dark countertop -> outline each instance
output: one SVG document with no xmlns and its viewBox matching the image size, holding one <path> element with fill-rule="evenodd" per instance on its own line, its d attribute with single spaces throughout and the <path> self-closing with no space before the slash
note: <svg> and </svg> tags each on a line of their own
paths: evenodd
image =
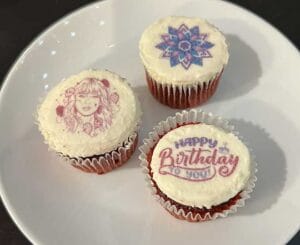
<svg viewBox="0 0 300 245">
<path fill-rule="evenodd" d="M 30 42 L 34 38 L 42 31 L 58 19 L 70 12 L 93 1 L 83 0 L 50 0 L 46 1 L 36 0 L 0 0 L 0 46 L 1 50 L 0 63 L 0 85 L 9 68 L 20 53 Z M 300 45 L 299 10 L 297 0 L 273 1 L 275 0 L 231 0 L 235 3 L 248 9 L 262 17 L 268 21 L 276 27 L 290 39 L 298 49 Z M 0 204 L 0 244 L 30 244 L 24 236 L 18 229 L 7 213 L 1 201 Z M 289 245 L 293 245 L 300 244 L 300 231 L 289 243 Z"/>
</svg>

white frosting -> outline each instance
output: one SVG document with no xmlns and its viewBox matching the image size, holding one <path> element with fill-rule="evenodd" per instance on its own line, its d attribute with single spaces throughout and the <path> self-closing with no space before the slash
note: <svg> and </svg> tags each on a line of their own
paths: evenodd
<svg viewBox="0 0 300 245">
<path fill-rule="evenodd" d="M 172 199 L 181 204 L 189 206 L 202 208 L 204 207 L 209 208 L 227 201 L 241 191 L 245 186 L 250 176 L 250 155 L 247 148 L 234 134 L 226 132 L 212 125 L 200 124 L 182 126 L 171 131 L 162 137 L 159 141 L 154 150 L 151 162 L 151 167 L 153 175 L 153 179 L 162 192 Z M 168 155 L 163 155 L 162 151 L 165 149 L 172 148 L 172 155 L 175 160 L 178 153 L 183 151 L 188 155 L 193 147 L 194 149 L 209 150 L 212 152 L 201 152 L 200 156 L 207 156 L 211 155 L 214 149 L 217 151 L 215 163 L 218 157 L 225 157 L 229 158 L 231 154 L 239 160 L 233 164 L 229 163 L 225 164 L 209 164 L 189 162 L 185 165 L 183 163 L 174 165 L 180 168 L 180 172 L 176 172 L 175 169 L 165 165 L 172 163 Z M 196 143 L 196 146 L 191 146 L 187 145 L 176 148 L 175 142 L 180 142 L 180 139 L 192 138 L 196 139 L 195 136 L 199 138 L 204 137 L 211 139 L 210 143 L 205 143 L 200 148 L 200 143 Z M 197 173 L 201 169 L 209 169 L 210 174 L 199 176 Z M 228 167 L 229 171 L 226 177 L 226 171 L 221 174 L 218 172 L 222 166 Z M 224 148 L 224 143 L 227 150 L 225 153 L 220 151 L 219 147 Z M 170 151 L 166 149 L 165 153 Z M 195 153 L 193 159 L 197 156 Z M 207 170 L 203 170 L 202 174 Z"/>
<path fill-rule="evenodd" d="M 145 67 L 150 76 L 158 82 L 163 84 L 166 83 L 186 85 L 205 82 L 214 78 L 223 68 L 227 64 L 229 56 L 228 49 L 224 35 L 215 27 L 203 19 L 198 18 L 178 17 L 172 16 L 159 20 L 148 27 L 144 32 L 141 37 L 139 45 L 140 52 L 140 56 Z M 175 66 L 171 67 L 169 58 L 162 57 L 163 51 L 155 46 L 163 41 L 161 35 L 168 33 L 168 27 L 171 26 L 177 29 L 183 24 L 190 28 L 197 26 L 199 27 L 200 33 L 204 33 L 208 34 L 207 41 L 214 44 L 214 46 L 208 50 L 211 53 L 212 57 L 208 58 L 203 58 L 203 65 L 201 66 L 193 64 L 186 70 L 180 63 Z"/>
<path fill-rule="evenodd" d="M 140 105 L 133 91 L 124 79 L 114 73 L 107 71 L 86 70 L 65 80 L 64 80 L 51 90 L 38 109 L 37 114 L 37 119 L 40 130 L 50 148 L 65 155 L 72 157 L 85 157 L 102 154 L 114 150 L 124 142 L 136 131 L 140 119 L 141 113 Z M 76 96 L 66 97 L 67 91 L 89 91 L 86 95 L 82 95 L 76 92 Z M 86 78 L 92 78 L 97 79 L 97 83 L 89 87 L 81 81 L 90 81 Z M 99 81 L 105 79 L 110 82 L 107 89 L 107 82 L 102 82 L 99 86 Z M 93 106 L 98 106 L 99 113 L 93 112 Z M 84 115 L 86 110 L 87 114 L 90 111 L 95 114 Z M 88 100 L 83 97 L 88 95 Z M 107 110 L 102 108 L 108 108 L 110 112 Z M 107 100 L 103 100 L 104 96 Z M 65 107 L 63 109 L 58 107 Z"/>
</svg>

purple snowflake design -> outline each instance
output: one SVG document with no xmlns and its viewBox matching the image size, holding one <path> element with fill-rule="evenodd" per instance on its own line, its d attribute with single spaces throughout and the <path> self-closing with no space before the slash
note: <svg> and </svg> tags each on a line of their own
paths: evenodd
<svg viewBox="0 0 300 245">
<path fill-rule="evenodd" d="M 180 63 L 186 70 L 193 64 L 201 66 L 203 65 L 202 58 L 211 58 L 212 56 L 208 49 L 212 48 L 215 45 L 212 43 L 207 41 L 208 34 L 204 33 L 200 33 L 199 27 L 195 26 L 190 29 L 184 24 L 181 24 L 178 29 L 170 26 L 168 28 L 168 33 L 160 36 L 164 41 L 155 46 L 155 47 L 163 51 L 162 57 L 166 58 L 170 58 L 170 66 L 173 67 Z"/>
</svg>

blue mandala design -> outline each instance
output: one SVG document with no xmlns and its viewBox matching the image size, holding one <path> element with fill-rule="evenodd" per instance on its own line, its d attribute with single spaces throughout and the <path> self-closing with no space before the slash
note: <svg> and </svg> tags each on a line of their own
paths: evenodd
<svg viewBox="0 0 300 245">
<path fill-rule="evenodd" d="M 214 46 L 214 44 L 207 41 L 208 34 L 202 33 L 201 34 L 198 26 L 192 27 L 190 30 L 184 23 L 177 29 L 170 26 L 168 28 L 168 33 L 161 35 L 163 41 L 157 45 L 155 47 L 163 51 L 162 58 L 170 58 L 170 66 L 173 67 L 180 63 L 185 69 L 189 69 L 192 63 L 193 64 L 201 66 L 203 65 L 202 58 L 211 58 L 212 56 L 208 50 Z"/>
</svg>

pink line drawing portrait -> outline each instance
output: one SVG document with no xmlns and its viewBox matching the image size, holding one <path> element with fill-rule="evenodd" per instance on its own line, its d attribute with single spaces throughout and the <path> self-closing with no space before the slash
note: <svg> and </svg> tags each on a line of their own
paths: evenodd
<svg viewBox="0 0 300 245">
<path fill-rule="evenodd" d="M 57 123 L 64 123 L 68 131 L 74 133 L 79 133 L 83 132 L 92 137 L 97 136 L 101 132 L 105 131 L 112 125 L 112 121 L 114 114 L 118 109 L 119 95 L 115 92 L 112 91 L 109 81 L 105 79 L 100 80 L 95 78 L 85 78 L 74 86 L 67 89 L 63 95 L 63 101 L 56 107 Z"/>
</svg>

